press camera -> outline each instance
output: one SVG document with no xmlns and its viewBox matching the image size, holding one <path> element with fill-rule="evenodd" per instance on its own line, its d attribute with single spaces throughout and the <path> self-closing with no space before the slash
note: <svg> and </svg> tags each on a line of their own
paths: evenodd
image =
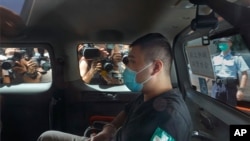
<svg viewBox="0 0 250 141">
<path fill-rule="evenodd" d="M 82 51 L 82 55 L 86 58 L 84 59 L 91 60 L 98 60 L 102 65 L 102 69 L 108 72 L 112 70 L 113 69 L 113 65 L 112 60 L 111 60 L 108 58 L 106 58 L 102 57 L 100 50 L 98 48 L 94 48 L 94 45 L 92 44 L 84 44 L 84 49 Z"/>
</svg>

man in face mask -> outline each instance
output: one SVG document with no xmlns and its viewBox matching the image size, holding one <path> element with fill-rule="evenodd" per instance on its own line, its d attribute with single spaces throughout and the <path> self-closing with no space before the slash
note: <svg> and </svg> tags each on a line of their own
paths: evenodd
<svg viewBox="0 0 250 141">
<path fill-rule="evenodd" d="M 158 33 L 152 33 L 141 37 L 133 42 L 130 46 L 131 49 L 128 55 L 128 63 L 126 69 L 123 74 L 124 83 L 133 91 L 142 92 L 137 98 L 126 105 L 124 109 L 119 113 L 111 123 L 104 125 L 103 130 L 97 134 L 87 138 L 60 132 L 50 131 L 44 133 L 40 136 L 39 141 L 45 141 L 51 139 L 58 141 L 60 140 L 91 141 L 154 141 L 158 140 L 171 141 L 189 141 L 192 130 L 192 124 L 189 111 L 183 99 L 183 97 L 179 90 L 172 87 L 170 73 L 172 61 L 171 46 L 165 37 Z"/>
<path fill-rule="evenodd" d="M 150 33 L 134 41 L 130 46 L 130 51 L 128 55 L 128 64 L 127 64 L 123 74 L 124 84 L 132 91 L 143 93 L 137 97 L 137 99 L 126 105 L 124 110 L 109 124 L 105 125 L 103 131 L 91 138 L 91 141 L 102 141 L 106 136 L 106 139 L 112 138 L 117 141 L 128 141 L 145 140 L 143 141 L 157 140 L 161 138 L 168 138 L 168 140 L 183 141 L 189 141 L 192 129 L 192 125 L 190 115 L 181 94 L 178 89 L 173 89 L 171 82 L 170 74 L 172 59 L 171 46 L 165 37 L 158 33 Z M 115 130 L 120 128 L 120 130 Z"/>
<path fill-rule="evenodd" d="M 212 62 L 214 67 L 214 71 L 216 78 L 213 82 L 212 91 L 212 97 L 213 97 L 223 102 L 232 106 L 236 106 L 237 104 L 237 100 L 242 100 L 244 96 L 244 92 L 248 77 L 247 70 L 249 70 L 249 68 L 243 58 L 238 54 L 236 54 L 231 51 L 232 43 L 232 38 L 220 38 L 218 42 L 218 47 L 221 51 L 220 55 L 215 56 L 212 58 Z M 239 79 L 238 71 L 239 72 L 241 72 L 241 79 Z"/>
</svg>

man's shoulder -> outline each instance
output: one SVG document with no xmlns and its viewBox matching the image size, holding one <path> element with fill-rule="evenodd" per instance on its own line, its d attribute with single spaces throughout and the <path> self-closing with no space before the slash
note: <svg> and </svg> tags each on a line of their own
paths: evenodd
<svg viewBox="0 0 250 141">
<path fill-rule="evenodd" d="M 169 113 L 167 114 L 172 114 L 176 113 L 176 114 L 180 113 L 178 114 L 189 114 L 189 111 L 185 102 L 183 98 L 183 96 L 179 89 L 178 88 L 174 88 L 176 89 L 173 89 L 165 93 L 162 98 L 166 101 L 166 108 L 165 110 Z"/>
<path fill-rule="evenodd" d="M 233 51 L 231 51 L 231 55 L 234 56 L 241 56 L 241 53 Z"/>
<path fill-rule="evenodd" d="M 178 88 L 176 88 L 165 92 L 165 93 L 162 94 L 154 100 L 155 102 L 153 103 L 167 103 L 165 104 L 166 106 L 166 110 L 172 109 L 170 111 L 176 110 L 180 107 L 182 107 L 182 105 L 186 105 L 185 104 L 182 93 L 180 91 Z"/>
<path fill-rule="evenodd" d="M 174 88 L 172 89 L 167 91 L 162 94 L 163 97 L 170 98 L 178 98 L 182 96 L 182 94 L 179 89 L 180 88 Z"/>
<path fill-rule="evenodd" d="M 212 54 L 211 57 L 212 59 L 216 58 L 221 57 L 221 53 L 214 53 L 216 54 Z"/>
</svg>

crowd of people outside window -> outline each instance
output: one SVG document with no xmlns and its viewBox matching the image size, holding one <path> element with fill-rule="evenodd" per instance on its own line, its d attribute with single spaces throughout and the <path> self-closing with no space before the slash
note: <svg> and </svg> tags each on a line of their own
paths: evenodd
<svg viewBox="0 0 250 141">
<path fill-rule="evenodd" d="M 11 84 L 30 83 L 37 83 L 42 82 L 42 79 L 43 75 L 47 74 L 47 71 L 50 71 L 51 67 L 50 61 L 49 54 L 46 49 L 40 48 L 1 48 L 0 55 L 0 74 L 1 84 L 7 84 L 5 85 Z"/>
<path fill-rule="evenodd" d="M 125 82 L 123 82 L 122 74 L 125 68 L 128 51 L 129 50 L 128 45 L 118 44 L 101 44 L 83 43 L 79 43 L 77 49 L 78 53 L 79 67 L 80 74 L 83 81 L 88 84 L 94 84 L 115 85 L 121 85 Z M 92 53 L 85 50 L 89 50 L 93 49 L 98 51 L 99 49 L 99 53 L 95 54 L 91 54 L 90 57 L 84 56 L 84 52 Z"/>
</svg>

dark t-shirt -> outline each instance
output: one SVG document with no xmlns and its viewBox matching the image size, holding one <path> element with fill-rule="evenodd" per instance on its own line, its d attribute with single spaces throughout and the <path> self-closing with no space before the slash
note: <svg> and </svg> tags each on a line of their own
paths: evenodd
<svg viewBox="0 0 250 141">
<path fill-rule="evenodd" d="M 116 141 L 149 141 L 153 140 L 166 141 L 189 141 L 191 136 L 192 130 L 192 123 L 189 111 L 183 99 L 181 94 L 178 89 L 173 89 L 162 94 L 149 100 L 150 101 L 143 102 L 143 93 L 136 99 L 130 103 L 125 107 L 125 111 L 128 117 L 126 121 L 122 127 L 118 132 L 116 137 Z"/>
</svg>

